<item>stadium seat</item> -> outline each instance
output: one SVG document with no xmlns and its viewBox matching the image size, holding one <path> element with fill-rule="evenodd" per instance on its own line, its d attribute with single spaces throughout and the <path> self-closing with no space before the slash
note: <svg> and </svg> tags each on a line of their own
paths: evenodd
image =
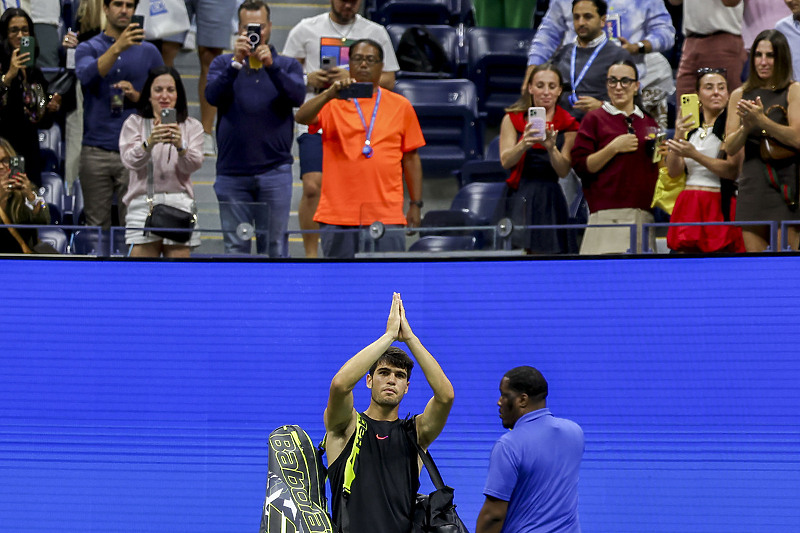
<svg viewBox="0 0 800 533">
<path fill-rule="evenodd" d="M 118 230 L 114 232 L 114 239 L 113 246 L 109 246 L 110 237 L 107 231 L 98 231 L 93 228 L 86 228 L 88 229 L 78 230 L 73 233 L 70 240 L 69 249 L 69 254 L 80 255 L 89 255 L 101 257 L 114 256 L 128 256 L 128 248 L 125 242 L 124 231 Z"/>
<path fill-rule="evenodd" d="M 500 165 L 499 142 L 499 136 L 496 136 L 487 147 L 483 160 L 472 160 L 464 163 L 458 173 L 459 186 L 462 187 L 470 183 L 477 182 L 499 182 L 506 181 L 509 175 L 509 171 Z"/>
<path fill-rule="evenodd" d="M 474 85 L 468 80 L 455 79 L 433 80 L 404 79 L 396 81 L 395 90 L 410 100 L 415 109 L 427 144 L 419 150 L 420 158 L 426 171 L 449 173 L 459 169 L 465 161 L 481 157 L 482 133 L 480 124 L 477 119 L 476 95 Z"/>
<path fill-rule="evenodd" d="M 503 110 L 519 98 L 527 63 L 529 43 L 533 35 L 533 30 L 522 29 L 471 28 L 467 32 L 468 70 L 468 78 L 475 83 L 478 97 L 478 106 L 481 116 L 485 116 L 489 124 L 495 125 L 499 123 L 505 112 Z"/>
<path fill-rule="evenodd" d="M 63 155 L 61 129 L 56 123 L 51 128 L 39 130 L 38 135 L 40 151 L 40 155 L 42 159 L 42 163 L 41 167 L 43 172 L 62 172 L 63 166 Z"/>
<path fill-rule="evenodd" d="M 50 211 L 51 220 L 51 224 L 61 224 L 64 210 L 64 187 L 62 177 L 53 172 L 42 172 L 41 178 L 42 182 L 42 186 L 39 190 L 39 195 L 43 197 L 47 204 Z"/>
<path fill-rule="evenodd" d="M 84 203 L 82 191 L 79 179 L 76 179 L 72 187 L 72 195 L 66 197 L 65 201 L 64 224 L 79 225 L 85 223 L 85 217 L 83 217 L 83 211 Z"/>
<path fill-rule="evenodd" d="M 469 236 L 437 235 L 428 235 L 420 238 L 409 247 L 409 252 L 424 252 L 462 251 L 475 250 L 475 237 Z"/>
<path fill-rule="evenodd" d="M 460 0 L 376 0 L 373 4 L 371 19 L 385 26 L 391 24 L 449 24 L 460 17 L 461 4 Z"/>
<path fill-rule="evenodd" d="M 457 31 L 454 27 L 446 25 L 429 25 L 424 27 L 441 45 L 447 57 L 449 64 L 444 72 L 432 72 L 432 73 L 401 70 L 396 73 L 397 79 L 404 78 L 452 78 L 456 76 L 462 61 L 459 51 Z M 409 28 L 417 27 L 420 25 L 412 24 L 392 24 L 386 27 L 392 42 L 393 49 L 397 52 L 401 37 Z"/>
<path fill-rule="evenodd" d="M 51 245 L 61 254 L 67 254 L 67 247 L 68 239 L 66 234 L 63 229 L 56 227 L 47 227 L 38 229 L 38 236 L 40 241 Z"/>
</svg>

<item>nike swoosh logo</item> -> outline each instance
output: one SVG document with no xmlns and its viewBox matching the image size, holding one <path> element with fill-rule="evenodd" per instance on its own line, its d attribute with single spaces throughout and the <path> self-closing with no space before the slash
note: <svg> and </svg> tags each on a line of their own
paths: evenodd
<svg viewBox="0 0 800 533">
<path fill-rule="evenodd" d="M 376 438 L 379 440 L 383 440 L 388 439 L 388 435 L 386 436 L 382 436 L 376 435 Z"/>
</svg>

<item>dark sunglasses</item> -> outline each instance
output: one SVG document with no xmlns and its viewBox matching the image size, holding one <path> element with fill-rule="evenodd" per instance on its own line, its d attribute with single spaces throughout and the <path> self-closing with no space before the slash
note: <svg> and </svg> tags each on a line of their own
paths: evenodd
<svg viewBox="0 0 800 533">
<path fill-rule="evenodd" d="M 633 116 L 632 114 L 625 117 L 625 121 L 627 125 L 627 129 L 629 134 L 635 134 L 635 131 L 633 127 Z"/>
<path fill-rule="evenodd" d="M 719 74 L 725 77 L 728 71 L 724 68 L 715 68 L 705 67 L 697 70 L 696 73 L 698 79 L 708 74 Z"/>
</svg>

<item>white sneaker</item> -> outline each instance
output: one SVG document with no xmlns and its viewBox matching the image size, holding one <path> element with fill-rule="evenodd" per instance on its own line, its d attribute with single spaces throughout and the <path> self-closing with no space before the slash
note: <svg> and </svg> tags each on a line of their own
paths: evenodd
<svg viewBox="0 0 800 533">
<path fill-rule="evenodd" d="M 217 155 L 216 152 L 216 146 L 213 134 L 204 133 L 204 138 L 203 147 L 204 155 L 209 156 L 213 156 Z"/>
</svg>

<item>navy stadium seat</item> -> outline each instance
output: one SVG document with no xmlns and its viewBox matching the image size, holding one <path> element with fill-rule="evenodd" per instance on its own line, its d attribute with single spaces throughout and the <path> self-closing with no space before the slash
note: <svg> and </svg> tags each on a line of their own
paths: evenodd
<svg viewBox="0 0 800 533">
<path fill-rule="evenodd" d="M 79 225 L 85 223 L 85 218 L 83 214 L 84 203 L 82 191 L 79 179 L 76 179 L 72 187 L 72 195 L 65 198 L 65 203 L 64 224 Z"/>
<path fill-rule="evenodd" d="M 73 233 L 70 240 L 69 253 L 77 255 L 89 255 L 102 257 L 113 256 L 128 256 L 128 247 L 125 243 L 124 231 L 118 230 L 114 232 L 114 242 L 110 244 L 110 236 L 108 231 L 98 231 L 92 228 L 86 228 L 88 229 L 78 230 Z"/>
<path fill-rule="evenodd" d="M 409 252 L 423 252 L 466 251 L 475 249 L 475 237 L 471 236 L 437 235 L 428 235 L 420 238 L 409 247 Z"/>
<path fill-rule="evenodd" d="M 428 73 L 399 70 L 396 74 L 397 79 L 409 77 L 416 78 L 452 78 L 456 76 L 464 62 L 463 57 L 459 50 L 459 42 L 456 28 L 448 25 L 430 25 L 424 26 L 441 45 L 445 53 L 450 64 L 447 70 L 443 72 Z M 393 48 L 397 53 L 398 46 L 403 33 L 408 29 L 417 26 L 416 24 L 392 24 L 386 27 L 391 40 Z"/>
<path fill-rule="evenodd" d="M 527 63 L 529 44 L 534 32 L 526 29 L 471 28 L 467 32 L 468 70 L 468 78 L 475 83 L 478 96 L 478 107 L 482 116 L 486 116 L 488 123 L 494 125 L 498 124 L 505 113 L 504 109 L 512 104 L 519 98 Z"/>
<path fill-rule="evenodd" d="M 41 167 L 43 172 L 62 172 L 63 166 L 63 160 L 62 137 L 60 127 L 56 124 L 51 127 L 52 128 L 39 130 L 38 135 L 40 151 L 40 155 L 42 159 Z"/>
<path fill-rule="evenodd" d="M 452 172 L 460 168 L 465 161 L 481 157 L 482 134 L 480 124 L 477 119 L 476 95 L 474 86 L 471 81 L 461 79 L 443 80 L 402 79 L 397 81 L 395 90 L 407 98 L 414 106 L 427 144 L 419 150 L 420 158 L 426 171 L 443 172 Z"/>
<path fill-rule="evenodd" d="M 376 0 L 370 12 L 373 20 L 385 26 L 391 24 L 403 23 L 410 24 L 449 24 L 460 19 L 461 1 L 457 0 Z"/>
<path fill-rule="evenodd" d="M 61 224 L 64 210 L 64 187 L 62 178 L 57 174 L 53 172 L 42 172 L 41 178 L 42 184 L 39 190 L 39 195 L 42 196 L 48 205 L 51 217 L 51 224 Z"/>
<path fill-rule="evenodd" d="M 469 183 L 476 182 L 494 182 L 505 181 L 509 175 L 509 171 L 500 165 L 499 136 L 496 136 L 488 145 L 484 156 L 484 160 L 474 160 L 465 162 L 458 173 L 459 185 L 462 187 Z"/>
<path fill-rule="evenodd" d="M 38 228 L 38 236 L 40 241 L 51 245 L 61 254 L 66 254 L 68 241 L 67 236 L 63 229 L 53 226 L 45 228 Z"/>
</svg>

